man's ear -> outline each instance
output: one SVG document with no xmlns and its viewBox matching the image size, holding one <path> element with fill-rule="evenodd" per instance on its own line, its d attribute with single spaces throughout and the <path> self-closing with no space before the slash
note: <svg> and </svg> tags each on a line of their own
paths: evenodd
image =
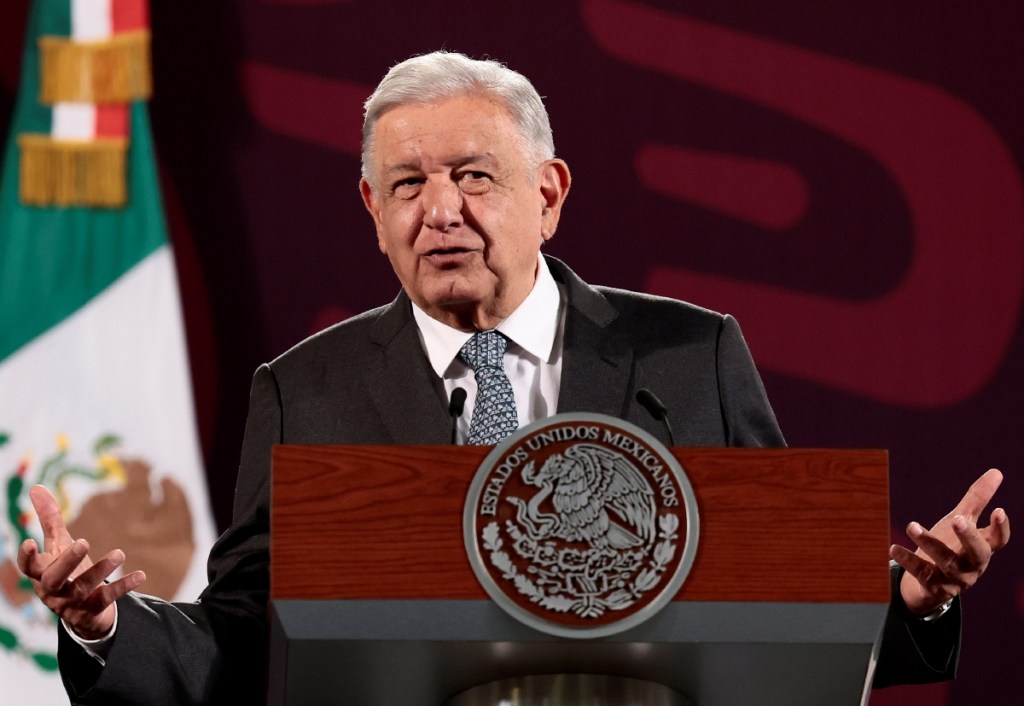
<svg viewBox="0 0 1024 706">
<path fill-rule="evenodd" d="M 365 207 L 370 214 L 374 221 L 378 242 L 378 246 L 381 252 L 386 254 L 386 246 L 382 234 L 382 222 L 381 218 L 380 205 L 375 190 L 366 177 L 360 179 L 359 186 L 361 196 Z"/>
<path fill-rule="evenodd" d="M 542 220 L 541 235 L 545 241 L 549 240 L 554 236 L 559 220 L 562 205 L 567 197 L 571 184 L 571 174 L 567 165 L 563 160 L 555 158 L 545 162 L 541 165 L 537 176 L 539 189 L 542 199 Z"/>
</svg>

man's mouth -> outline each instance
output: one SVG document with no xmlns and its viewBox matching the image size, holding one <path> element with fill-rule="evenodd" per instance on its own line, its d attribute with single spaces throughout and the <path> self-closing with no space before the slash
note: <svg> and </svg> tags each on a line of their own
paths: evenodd
<svg viewBox="0 0 1024 706">
<path fill-rule="evenodd" d="M 449 248 L 437 248 L 427 252 L 426 258 L 436 266 L 442 267 L 449 266 L 457 266 L 463 264 L 467 258 L 475 252 L 475 251 L 468 248 L 453 247 Z"/>
</svg>

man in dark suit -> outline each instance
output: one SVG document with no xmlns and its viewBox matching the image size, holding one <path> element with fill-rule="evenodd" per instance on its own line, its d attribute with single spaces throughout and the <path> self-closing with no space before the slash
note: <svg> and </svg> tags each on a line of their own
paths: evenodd
<svg viewBox="0 0 1024 706">
<path fill-rule="evenodd" d="M 554 236 L 571 181 L 567 165 L 555 156 L 546 111 L 528 80 L 493 62 L 475 62 L 459 55 L 437 53 L 407 61 L 393 68 L 367 102 L 361 193 L 375 224 L 380 250 L 388 257 L 403 287 L 395 302 L 323 331 L 259 370 L 254 377 L 231 528 L 220 539 L 210 556 L 210 585 L 196 604 L 171 604 L 131 592 L 145 579 L 138 571 L 106 584 L 103 579 L 125 559 L 116 551 L 91 565 L 83 539 L 73 543 L 48 492 L 38 487 L 31 492 L 47 541 L 42 554 L 31 540 L 22 546 L 18 563 L 43 601 L 63 619 L 60 655 L 62 673 L 73 703 L 208 703 L 226 699 L 259 700 L 265 645 L 269 523 L 270 446 L 275 443 L 447 443 L 450 433 L 447 398 L 457 386 L 470 393 L 458 436 L 470 437 L 478 381 L 459 352 L 478 332 L 498 331 L 507 348 L 502 359 L 518 425 L 563 411 L 600 412 L 624 418 L 660 437 L 662 430 L 634 400 L 639 388 L 653 388 L 673 412 L 681 445 L 781 446 L 784 442 L 735 320 L 685 303 L 584 284 L 564 263 L 540 256 L 541 245 Z M 955 511 L 928 532 L 914 523 L 909 531 L 920 551 L 893 548 L 892 555 L 906 570 L 894 570 L 894 598 L 877 683 L 946 679 L 953 674 L 958 647 L 959 607 L 953 599 L 984 571 L 993 552 L 1008 541 L 1009 523 L 1000 509 L 981 530 L 974 523 L 1000 483 L 995 470 L 979 480 Z"/>
</svg>

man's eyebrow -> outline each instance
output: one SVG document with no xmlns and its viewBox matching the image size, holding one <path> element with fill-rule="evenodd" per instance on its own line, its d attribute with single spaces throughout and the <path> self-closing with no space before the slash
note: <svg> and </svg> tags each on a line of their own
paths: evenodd
<svg viewBox="0 0 1024 706">
<path fill-rule="evenodd" d="M 417 163 L 408 162 L 389 166 L 383 171 L 384 177 L 390 177 L 396 174 L 402 174 L 420 171 L 420 165 Z"/>
<path fill-rule="evenodd" d="M 461 167 L 470 164 L 482 164 L 490 166 L 494 164 L 494 159 L 492 154 L 488 153 L 480 153 L 461 157 L 451 162 L 451 166 L 456 167 Z"/>
</svg>

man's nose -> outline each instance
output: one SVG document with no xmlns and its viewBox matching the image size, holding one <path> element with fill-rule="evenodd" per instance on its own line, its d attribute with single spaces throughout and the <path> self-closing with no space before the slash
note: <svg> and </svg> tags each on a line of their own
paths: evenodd
<svg viewBox="0 0 1024 706">
<path fill-rule="evenodd" d="M 447 179 L 428 180 L 424 186 L 422 197 L 422 203 L 424 211 L 424 223 L 429 227 L 442 232 L 462 225 L 463 221 L 462 211 L 463 203 L 462 193 L 456 184 Z"/>
</svg>

